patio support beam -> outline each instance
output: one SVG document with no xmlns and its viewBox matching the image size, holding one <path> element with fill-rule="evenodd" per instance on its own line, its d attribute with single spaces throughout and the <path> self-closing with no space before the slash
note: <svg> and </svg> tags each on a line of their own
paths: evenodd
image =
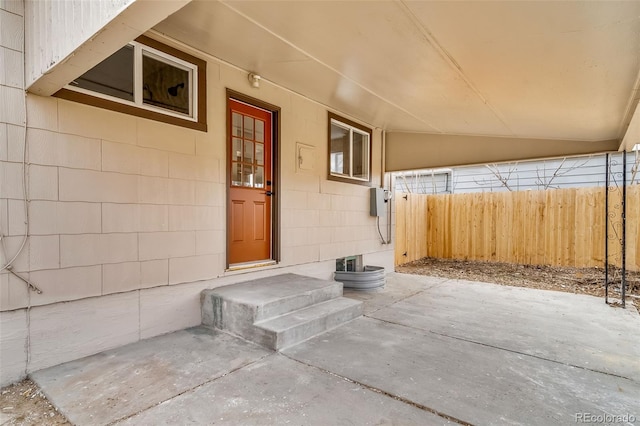
<svg viewBox="0 0 640 426">
<path fill-rule="evenodd" d="M 620 144 L 619 140 L 589 141 L 531 139 L 504 137 L 469 136 L 419 133 L 388 132 L 386 143 L 386 172 L 408 170 L 503 162 L 599 153 L 618 150 Z"/>
<path fill-rule="evenodd" d="M 635 109 L 631 119 L 629 125 L 626 130 L 625 134 L 619 149 L 621 151 L 631 151 L 635 145 L 640 144 L 640 109 L 636 103 Z"/>
</svg>

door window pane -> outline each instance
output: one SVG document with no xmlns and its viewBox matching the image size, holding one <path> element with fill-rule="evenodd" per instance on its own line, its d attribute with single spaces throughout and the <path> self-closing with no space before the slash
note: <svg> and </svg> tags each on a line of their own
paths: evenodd
<svg viewBox="0 0 640 426">
<path fill-rule="evenodd" d="M 255 182 L 254 187 L 259 188 L 264 188 L 264 168 L 259 166 L 256 169 L 255 178 Z"/>
<path fill-rule="evenodd" d="M 253 139 L 254 137 L 254 118 L 244 116 L 244 138 L 247 139 Z"/>
<path fill-rule="evenodd" d="M 255 140 L 258 142 L 264 142 L 264 122 L 260 120 L 255 120 Z"/>
<path fill-rule="evenodd" d="M 231 173 L 232 185 L 237 186 L 241 186 L 242 184 L 242 165 L 237 163 L 232 163 L 231 168 Z"/>
<path fill-rule="evenodd" d="M 245 141 L 244 144 L 244 162 L 247 163 L 253 163 L 254 161 L 254 153 L 253 151 L 254 143 L 250 141 Z"/>
<path fill-rule="evenodd" d="M 264 165 L 264 145 L 259 143 L 256 143 L 255 149 L 256 163 L 258 165 Z"/>
<path fill-rule="evenodd" d="M 143 103 L 167 109 L 188 115 L 190 114 L 190 98 L 189 77 L 190 71 L 178 67 L 164 60 L 160 60 L 145 52 L 143 56 Z"/>
<path fill-rule="evenodd" d="M 243 186 L 248 187 L 254 186 L 253 185 L 253 177 L 252 166 L 244 164 L 243 169 Z"/>
<path fill-rule="evenodd" d="M 242 153 L 243 149 L 242 140 L 238 138 L 233 138 L 233 147 L 232 156 L 231 156 L 233 161 L 241 162 L 242 160 Z"/>
<path fill-rule="evenodd" d="M 234 112 L 232 114 L 232 135 L 235 136 L 242 137 L 242 115 L 238 113 Z"/>
</svg>

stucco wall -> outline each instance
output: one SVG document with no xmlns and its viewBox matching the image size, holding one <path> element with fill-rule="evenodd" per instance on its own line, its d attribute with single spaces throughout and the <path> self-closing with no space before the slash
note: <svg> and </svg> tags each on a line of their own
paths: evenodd
<svg viewBox="0 0 640 426">
<path fill-rule="evenodd" d="M 368 187 L 327 181 L 327 108 L 263 80 L 260 89 L 250 88 L 246 73 L 200 53 L 186 50 L 208 61 L 208 134 L 53 98 L 28 95 L 27 104 L 30 238 L 14 269 L 43 290 L 43 294 L 30 293 L 18 278 L 2 272 L 0 283 L 0 325 L 2 329 L 2 364 L 0 381 L 4 384 L 32 371 L 141 339 L 200 323 L 199 294 L 202 289 L 284 272 L 296 272 L 331 279 L 336 257 L 365 254 L 365 262 L 393 268 L 393 248 L 380 243 L 374 218 L 369 216 Z M 226 87 L 281 107 L 281 153 L 282 263 L 256 271 L 225 272 L 226 169 L 225 165 Z M 1 224 L 9 254 L 14 254 L 21 240 L 25 219 L 20 185 L 22 152 L 21 119 L 17 114 L 14 125 L 2 125 L 2 165 Z M 373 185 L 381 183 L 381 132 L 373 130 Z M 298 170 L 297 143 L 311 147 L 313 167 Z M 384 219 L 380 223 L 384 235 L 387 223 Z"/>
</svg>

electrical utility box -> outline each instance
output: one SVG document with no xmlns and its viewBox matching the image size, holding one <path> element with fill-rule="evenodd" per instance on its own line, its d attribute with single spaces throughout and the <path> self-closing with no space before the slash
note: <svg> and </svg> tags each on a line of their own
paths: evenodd
<svg viewBox="0 0 640 426">
<path fill-rule="evenodd" d="M 381 188 L 370 188 L 370 216 L 383 217 L 386 211 L 385 206 L 386 201 L 385 198 L 385 191 Z"/>
</svg>

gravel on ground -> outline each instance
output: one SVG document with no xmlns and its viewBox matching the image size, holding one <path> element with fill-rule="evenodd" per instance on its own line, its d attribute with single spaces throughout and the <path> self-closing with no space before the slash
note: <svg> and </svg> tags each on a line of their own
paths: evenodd
<svg viewBox="0 0 640 426">
<path fill-rule="evenodd" d="M 1 389 L 0 392 L 0 425 L 5 426 L 13 425 L 36 426 L 49 426 L 72 425 L 68 421 L 48 400 L 37 385 L 29 379 L 24 380 Z"/>
<path fill-rule="evenodd" d="M 557 267 L 541 265 L 528 265 L 492 262 L 450 259 L 424 258 L 416 261 L 397 266 L 395 272 L 474 281 L 479 281 L 511 286 L 550 290 L 604 297 L 605 293 L 605 273 L 604 268 L 591 268 Z M 640 272 L 627 271 L 626 278 L 627 285 L 626 292 L 629 302 L 635 301 L 635 306 L 640 308 Z M 609 294 L 612 299 L 619 299 L 621 294 L 621 272 L 619 268 L 610 267 Z"/>
</svg>

